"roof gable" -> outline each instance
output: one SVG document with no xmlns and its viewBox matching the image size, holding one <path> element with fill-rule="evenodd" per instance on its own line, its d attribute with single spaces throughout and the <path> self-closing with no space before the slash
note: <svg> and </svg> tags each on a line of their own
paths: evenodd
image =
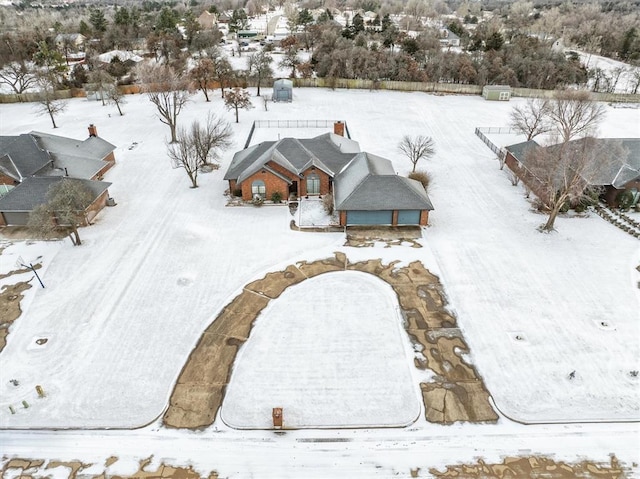
<svg viewBox="0 0 640 479">
<path fill-rule="evenodd" d="M 70 157 L 78 157 L 98 160 L 102 160 L 117 148 L 114 145 L 99 137 L 95 136 L 91 136 L 83 140 L 79 140 L 33 131 L 30 134 L 42 148 L 58 155 L 64 155 Z"/>
<path fill-rule="evenodd" d="M 230 180 L 235 180 L 239 183 L 261 169 L 266 164 L 271 160 L 296 175 L 299 175 L 312 166 L 319 168 L 331 176 L 335 176 L 353 157 L 360 150 L 357 142 L 331 133 L 327 133 L 310 139 L 285 138 L 274 142 L 264 142 L 236 153 L 223 179 Z"/>
<path fill-rule="evenodd" d="M 433 206 L 425 190 L 419 182 L 396 175 L 390 161 L 378 156 L 363 152 L 355 157 L 340 173 L 334 181 L 335 206 L 337 210 L 366 210 L 364 211 L 391 209 L 400 210 L 432 210 Z"/>
<path fill-rule="evenodd" d="M 7 212 L 27 212 L 32 210 L 36 207 L 45 203 L 48 201 L 48 193 L 51 187 L 66 177 L 28 177 L 21 183 L 15 187 L 8 193 L 0 198 L 0 211 Z M 74 181 L 82 182 L 91 192 L 95 201 L 112 183 L 73 178 Z"/>
<path fill-rule="evenodd" d="M 35 174 L 44 167 L 49 164 L 52 160 L 47 152 L 39 146 L 33 137 L 29 134 L 22 134 L 17 136 L 10 136 L 0 137 L 0 155 L 8 158 L 2 161 L 2 165 L 6 170 L 7 173 L 13 170 L 20 177 L 15 179 L 19 181 L 24 177 L 30 176 Z"/>
</svg>

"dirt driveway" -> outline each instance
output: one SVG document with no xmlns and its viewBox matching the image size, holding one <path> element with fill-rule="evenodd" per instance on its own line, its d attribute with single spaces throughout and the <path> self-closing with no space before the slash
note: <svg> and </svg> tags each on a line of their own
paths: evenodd
<svg viewBox="0 0 640 479">
<path fill-rule="evenodd" d="M 246 285 L 243 291 L 227 305 L 205 332 L 183 368 L 170 399 L 170 404 L 163 418 L 164 424 L 171 427 L 197 429 L 212 425 L 221 405 L 238 349 L 249 337 L 254 321 L 271 300 L 279 297 L 285 289 L 317 275 L 337 271 L 359 271 L 375 275 L 389 284 L 397 294 L 407 332 L 422 355 L 414 361 L 416 368 L 432 370 L 435 374 L 434 381 L 420 384 L 425 408 L 426 419 L 430 422 L 448 424 L 459 421 L 474 422 L 496 421 L 498 417 L 489 401 L 489 394 L 474 367 L 464 362 L 461 355 L 470 352 L 455 319 L 447 310 L 445 298 L 438 278 L 416 261 L 405 267 L 397 268 L 395 262 L 385 265 L 379 259 L 353 263 L 342 253 L 336 253 L 334 257 L 312 262 L 301 262 L 277 272 L 269 273 L 263 278 Z"/>
</svg>

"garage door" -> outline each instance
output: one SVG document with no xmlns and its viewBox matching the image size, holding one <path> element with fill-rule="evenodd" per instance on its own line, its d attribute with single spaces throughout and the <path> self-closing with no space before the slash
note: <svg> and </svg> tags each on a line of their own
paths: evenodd
<svg viewBox="0 0 640 479">
<path fill-rule="evenodd" d="M 398 225 L 414 225 L 419 224 L 420 220 L 420 210 L 400 210 L 398 213 Z"/>
<path fill-rule="evenodd" d="M 392 210 L 383 210 L 381 211 L 347 211 L 347 225 L 392 225 Z"/>
<path fill-rule="evenodd" d="M 4 216 L 5 224 L 10 225 L 27 225 L 29 217 L 29 212 L 3 212 L 2 215 Z"/>
</svg>

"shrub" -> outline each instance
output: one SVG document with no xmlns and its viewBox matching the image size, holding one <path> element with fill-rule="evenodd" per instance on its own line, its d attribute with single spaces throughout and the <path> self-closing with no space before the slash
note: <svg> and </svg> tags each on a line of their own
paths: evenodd
<svg viewBox="0 0 640 479">
<path fill-rule="evenodd" d="M 233 196 L 238 197 L 242 197 L 242 189 L 240 188 L 235 188 L 233 191 Z"/>
<path fill-rule="evenodd" d="M 278 191 L 276 191 L 272 193 L 271 197 L 271 201 L 274 203 L 281 203 L 282 199 L 282 194 Z"/>
<path fill-rule="evenodd" d="M 257 207 L 259 207 L 263 205 L 264 204 L 264 200 L 261 196 L 257 195 L 253 197 L 252 204 Z"/>
<path fill-rule="evenodd" d="M 416 172 L 409 173 L 408 178 L 413 179 L 418 181 L 422 184 L 425 189 L 425 191 L 427 191 L 432 180 L 431 175 L 425 171 L 416 171 Z"/>
<path fill-rule="evenodd" d="M 327 194 L 322 198 L 323 207 L 325 211 L 329 216 L 333 215 L 334 211 L 334 204 L 333 197 L 331 194 Z"/>
<path fill-rule="evenodd" d="M 633 203 L 634 197 L 633 193 L 628 190 L 624 190 L 617 194 L 616 198 L 616 202 L 619 208 L 625 210 L 631 207 Z"/>
</svg>

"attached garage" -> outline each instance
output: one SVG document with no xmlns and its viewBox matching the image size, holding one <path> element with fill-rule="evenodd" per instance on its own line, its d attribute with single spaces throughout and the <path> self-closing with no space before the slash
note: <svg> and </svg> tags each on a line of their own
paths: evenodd
<svg viewBox="0 0 640 479">
<path fill-rule="evenodd" d="M 416 225 L 420 224 L 420 210 L 399 210 L 398 212 L 398 216 L 397 225 Z"/>
<path fill-rule="evenodd" d="M 29 218 L 29 212 L 2 212 L 3 219 L 5 225 L 27 225 Z"/>
<path fill-rule="evenodd" d="M 415 225 L 424 226 L 428 224 L 428 214 L 433 207 L 423 186 L 418 181 L 403 177 L 396 174 L 390 161 L 369 153 L 361 152 L 334 178 L 334 200 L 335 208 L 340 214 L 340 226 L 363 225 L 380 225 L 384 226 Z"/>
<path fill-rule="evenodd" d="M 391 225 L 393 221 L 393 212 L 390 210 L 383 210 L 379 211 L 347 211 L 347 225 Z"/>
</svg>

